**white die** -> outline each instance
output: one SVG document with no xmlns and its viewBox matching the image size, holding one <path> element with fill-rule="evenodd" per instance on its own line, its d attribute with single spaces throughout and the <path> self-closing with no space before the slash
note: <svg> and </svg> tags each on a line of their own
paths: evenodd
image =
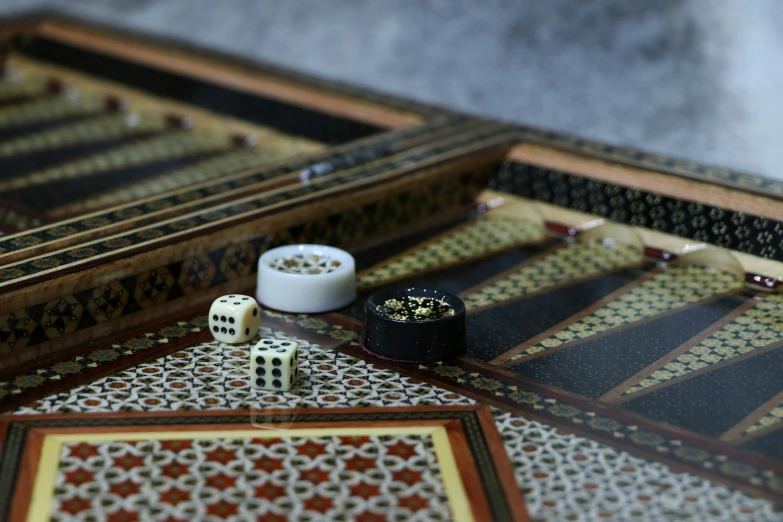
<svg viewBox="0 0 783 522">
<path fill-rule="evenodd" d="M 209 328 L 214 338 L 218 341 L 232 344 L 245 342 L 256 336 L 261 323 L 260 310 L 254 298 L 244 295 L 232 294 L 220 297 L 213 302 L 209 314 Z"/>
<path fill-rule="evenodd" d="M 298 343 L 289 340 L 269 338 L 259 341 L 251 351 L 251 360 L 250 377 L 252 388 L 277 391 L 288 391 L 293 385 L 298 376 Z"/>
</svg>

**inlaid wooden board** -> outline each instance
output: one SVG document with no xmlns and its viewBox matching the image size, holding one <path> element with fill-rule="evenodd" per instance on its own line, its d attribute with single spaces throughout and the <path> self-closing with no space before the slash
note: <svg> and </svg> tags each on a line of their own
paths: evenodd
<svg viewBox="0 0 783 522">
<path fill-rule="evenodd" d="M 200 321 L 180 322 L 58 365 L 40 374 L 27 375 L 17 386 L 44 384 L 59 373 L 64 378 L 60 390 L 15 410 L 17 415 L 37 415 L 55 413 L 78 416 L 86 413 L 195 411 L 356 407 L 390 408 L 415 405 L 449 406 L 475 404 L 468 394 L 485 401 L 490 398 L 476 394 L 476 385 L 491 386 L 491 382 L 474 375 L 458 376 L 452 367 L 441 373 L 466 380 L 446 391 L 433 375 L 423 374 L 424 379 L 402 373 L 382 361 L 361 359 L 333 348 L 355 335 L 352 330 L 319 317 L 300 318 L 290 315 L 285 321 L 310 328 L 280 324 L 266 318 L 258 335 L 296 341 L 300 346 L 301 381 L 289 392 L 281 393 L 251 389 L 246 358 L 252 342 L 233 346 L 211 341 L 193 330 L 201 326 Z M 549 406 L 519 415 L 493 408 L 495 422 L 513 466 L 517 485 L 524 495 L 532 519 L 557 520 L 577 517 L 618 519 L 647 518 L 654 520 L 677 518 L 740 520 L 746 518 L 775 521 L 774 504 L 768 500 L 755 498 L 714 481 L 683 472 L 682 466 L 668 467 L 655 452 L 644 460 L 613 446 L 623 439 L 600 443 L 571 432 L 587 419 L 600 429 L 612 426 L 599 410 L 588 409 L 584 416 L 574 416 L 574 422 L 557 414 L 574 413 L 573 404 L 560 396 L 544 395 L 523 385 L 518 396 Z M 123 367 L 120 359 L 128 352 L 136 354 L 134 367 Z M 82 371 L 109 371 L 108 375 L 83 380 Z M 269 427 L 287 428 L 291 420 L 279 419 Z M 311 341 L 315 336 L 324 339 L 322 346 Z M 602 431 L 583 430 L 592 438 Z M 647 441 L 648 431 L 642 431 L 640 441 Z M 503 389 L 492 388 L 492 394 L 503 393 Z"/>
<path fill-rule="evenodd" d="M 269 410 L 126 414 L 14 416 L 0 419 L 3 434 L 1 498 L 4 520 L 46 521 L 74 516 L 108 519 L 169 520 L 180 515 L 277 520 L 306 516 L 329 519 L 383 520 L 397 515 L 447 521 L 529 520 L 509 462 L 488 407 L 448 407 Z"/>
<path fill-rule="evenodd" d="M 175 316 L 222 293 L 230 285 L 246 285 L 253 280 L 255 260 L 266 248 L 291 241 L 317 242 L 353 249 L 465 215 L 511 145 L 515 131 L 507 126 L 374 95 L 354 96 L 354 91 L 274 70 L 215 60 L 201 53 L 93 30 L 75 23 L 44 21 L 22 27 L 17 38 L 10 38 L 0 71 L 0 232 L 0 303 L 0 371 L 11 372 L 32 361 L 61 356 L 86 342 L 121 334 L 157 318 Z"/>
</svg>

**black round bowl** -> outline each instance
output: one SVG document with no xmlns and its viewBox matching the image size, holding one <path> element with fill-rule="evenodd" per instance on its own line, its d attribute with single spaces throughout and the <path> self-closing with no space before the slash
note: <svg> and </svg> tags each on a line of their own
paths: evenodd
<svg viewBox="0 0 783 522">
<path fill-rule="evenodd" d="M 380 357 L 398 361 L 415 362 L 436 361 L 464 355 L 466 351 L 466 329 L 465 325 L 466 309 L 462 300 L 451 294 L 436 290 L 420 288 L 403 288 L 383 290 L 371 296 L 365 303 L 365 311 L 364 328 L 362 336 L 362 348 L 367 351 Z M 454 308 L 454 315 L 433 320 L 423 321 L 404 321 L 392 319 L 378 312 L 377 308 L 389 299 L 403 297 L 425 297 L 441 300 Z"/>
</svg>

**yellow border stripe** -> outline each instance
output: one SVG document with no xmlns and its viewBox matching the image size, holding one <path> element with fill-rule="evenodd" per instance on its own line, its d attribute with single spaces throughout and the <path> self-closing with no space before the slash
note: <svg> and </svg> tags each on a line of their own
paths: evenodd
<svg viewBox="0 0 783 522">
<path fill-rule="evenodd" d="M 442 479 L 444 485 L 451 509 L 452 519 L 457 522 L 473 522 L 474 518 L 464 485 L 460 475 L 446 429 L 444 427 L 440 427 L 432 433 L 432 437 L 436 454 L 441 471 Z"/>
<path fill-rule="evenodd" d="M 48 522 L 50 519 L 57 475 L 59 470 L 59 465 L 62 442 L 52 437 L 45 437 L 42 446 L 39 464 L 35 479 L 27 518 L 27 522 Z"/>
<path fill-rule="evenodd" d="M 445 427 L 422 426 L 424 427 L 394 427 L 368 428 L 357 427 L 284 430 L 280 431 L 259 429 L 253 430 L 195 431 L 163 431 L 90 433 L 49 435 L 44 438 L 28 516 L 26 522 L 48 522 L 50 518 L 62 445 L 71 442 L 98 442 L 152 440 L 190 440 L 224 438 L 231 439 L 295 437 L 299 438 L 337 436 L 429 435 L 432 437 L 434 448 L 453 518 L 457 522 L 473 522 L 474 518 Z"/>
</svg>

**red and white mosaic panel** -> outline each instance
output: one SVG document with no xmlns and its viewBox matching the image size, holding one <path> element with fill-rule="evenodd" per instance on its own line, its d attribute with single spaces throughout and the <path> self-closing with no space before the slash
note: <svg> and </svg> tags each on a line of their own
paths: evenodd
<svg viewBox="0 0 783 522">
<path fill-rule="evenodd" d="M 353 520 L 365 522 L 396 521 L 445 521 L 451 519 L 447 497 L 430 435 L 328 436 L 236 439 L 230 438 L 67 443 L 62 446 L 51 519 L 60 522 L 104 520 L 110 522 L 150 521 L 172 522 L 179 521 L 326 521 Z"/>
</svg>

